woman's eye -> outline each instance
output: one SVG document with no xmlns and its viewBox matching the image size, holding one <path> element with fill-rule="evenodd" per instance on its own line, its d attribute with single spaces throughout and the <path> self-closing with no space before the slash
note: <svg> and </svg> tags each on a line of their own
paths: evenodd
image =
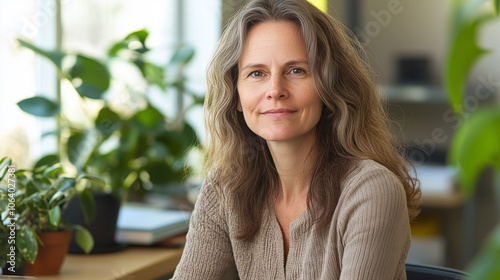
<svg viewBox="0 0 500 280">
<path fill-rule="evenodd" d="M 261 77 L 263 76 L 263 72 L 259 71 L 254 71 L 250 73 L 250 76 L 255 77 Z"/>
<path fill-rule="evenodd" d="M 304 70 L 300 68 L 293 68 L 290 72 L 290 73 L 295 74 L 300 74 L 304 73 Z"/>
</svg>

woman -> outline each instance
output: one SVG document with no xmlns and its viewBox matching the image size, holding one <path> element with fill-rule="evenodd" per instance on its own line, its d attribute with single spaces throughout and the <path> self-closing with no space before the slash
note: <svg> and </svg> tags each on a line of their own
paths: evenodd
<svg viewBox="0 0 500 280">
<path fill-rule="evenodd" d="M 385 116 L 367 66 L 359 56 L 360 46 L 344 30 L 342 25 L 304 0 L 256 0 L 249 3 L 234 17 L 225 30 L 207 71 L 208 89 L 205 105 L 205 123 L 208 133 L 206 161 L 208 174 L 193 213 L 184 253 L 173 279 L 219 279 L 230 266 L 235 264 L 241 279 L 405 279 L 405 261 L 410 244 L 409 220 L 417 215 L 419 194 L 416 180 L 409 175 L 406 162 L 393 147 Z"/>
</svg>

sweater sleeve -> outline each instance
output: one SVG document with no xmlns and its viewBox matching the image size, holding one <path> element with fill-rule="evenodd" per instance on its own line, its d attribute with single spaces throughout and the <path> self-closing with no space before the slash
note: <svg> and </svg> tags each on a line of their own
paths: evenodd
<svg viewBox="0 0 500 280">
<path fill-rule="evenodd" d="M 199 195 L 193 212 L 191 217 L 189 229 L 183 254 L 172 279 L 177 280 L 194 280 L 198 279 L 202 280 L 221 279 L 224 273 L 234 262 L 231 244 L 228 235 L 228 230 L 223 211 L 220 207 L 219 199 L 211 185 L 204 184 Z"/>
<path fill-rule="evenodd" d="M 347 184 L 343 196 L 345 200 L 339 203 L 342 218 L 338 221 L 342 223 L 341 230 L 343 252 L 341 264 L 341 280 L 370 279 L 379 280 L 406 279 L 405 262 L 411 241 L 405 191 L 401 183 L 393 173 L 383 167 L 376 167 L 360 173 Z"/>
</svg>

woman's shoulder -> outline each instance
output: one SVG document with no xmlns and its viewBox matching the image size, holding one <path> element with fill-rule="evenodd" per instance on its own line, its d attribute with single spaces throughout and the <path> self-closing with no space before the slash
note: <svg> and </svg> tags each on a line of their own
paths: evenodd
<svg viewBox="0 0 500 280">
<path fill-rule="evenodd" d="M 380 193 L 395 192 L 404 194 L 404 190 L 402 182 L 396 177 L 396 175 L 383 165 L 371 159 L 362 159 L 354 161 L 342 185 L 342 192 L 350 192 L 361 191 L 369 193 Z"/>
<path fill-rule="evenodd" d="M 206 211 L 215 208 L 220 208 L 224 196 L 221 190 L 214 185 L 211 180 L 207 177 L 203 182 L 199 190 L 196 200 L 195 207 L 202 208 Z"/>
</svg>

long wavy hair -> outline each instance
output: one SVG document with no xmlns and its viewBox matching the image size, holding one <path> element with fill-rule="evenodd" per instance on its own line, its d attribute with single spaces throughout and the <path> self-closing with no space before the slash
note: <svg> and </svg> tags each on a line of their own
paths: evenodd
<svg viewBox="0 0 500 280">
<path fill-rule="evenodd" d="M 280 182 L 278 174 L 265 140 L 251 131 L 237 108 L 238 100 L 237 84 L 238 63 L 246 37 L 250 29 L 257 24 L 268 21 L 287 21 L 297 24 L 306 44 L 310 66 L 318 94 L 324 105 L 317 127 L 315 148 L 320 151 L 314 163 L 308 196 L 308 207 L 318 228 L 328 228 L 339 198 L 342 183 L 355 161 L 361 159 L 372 159 L 392 171 L 404 186 L 410 219 L 417 217 L 419 210 L 420 192 L 417 179 L 412 177 L 408 169 L 413 167 L 402 155 L 402 151 L 388 129 L 388 119 L 379 98 L 374 81 L 372 71 L 365 61 L 363 51 L 358 41 L 341 23 L 316 8 L 305 0 L 255 0 L 250 2 L 233 17 L 224 30 L 214 55 L 207 69 L 207 92 L 204 108 L 204 118 L 208 141 L 205 151 L 205 165 L 208 183 L 213 186 L 225 201 L 232 201 L 231 206 L 237 213 L 239 221 L 239 239 L 250 240 L 260 228 L 263 205 L 280 190 Z"/>
</svg>

